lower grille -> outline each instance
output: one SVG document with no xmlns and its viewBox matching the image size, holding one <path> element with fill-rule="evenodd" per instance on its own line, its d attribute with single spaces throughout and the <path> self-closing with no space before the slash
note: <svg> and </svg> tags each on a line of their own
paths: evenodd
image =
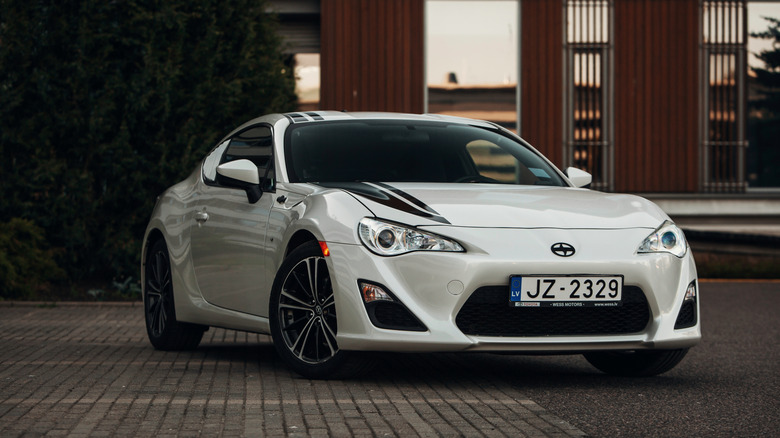
<svg viewBox="0 0 780 438">
<path fill-rule="evenodd" d="M 683 304 L 676 320 L 674 329 L 680 329 L 692 327 L 696 324 L 697 320 L 696 313 L 696 302 L 693 300 L 686 300 Z"/>
<path fill-rule="evenodd" d="M 460 330 L 467 335 L 525 337 L 534 336 L 601 335 L 639 333 L 645 329 L 650 321 L 650 309 L 645 295 L 639 287 L 625 285 L 622 292 L 623 305 L 619 307 L 509 307 L 510 286 L 489 286 L 477 289 L 469 298 L 457 315 L 456 322 Z"/>
<path fill-rule="evenodd" d="M 370 321 L 376 326 L 385 329 L 416 331 L 423 331 L 427 330 L 425 326 L 404 306 L 396 302 L 376 301 L 366 305 Z"/>
</svg>

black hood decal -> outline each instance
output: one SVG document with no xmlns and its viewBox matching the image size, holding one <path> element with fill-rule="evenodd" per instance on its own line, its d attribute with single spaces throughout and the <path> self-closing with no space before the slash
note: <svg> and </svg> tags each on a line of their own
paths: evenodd
<svg viewBox="0 0 780 438">
<path fill-rule="evenodd" d="M 391 208 L 421 217 L 445 224 L 451 223 L 441 216 L 434 210 L 423 202 L 410 194 L 384 183 L 352 182 L 328 182 L 326 183 L 316 183 L 320 186 L 330 188 L 336 188 L 344 190 L 356 195 L 361 196 Z"/>
</svg>

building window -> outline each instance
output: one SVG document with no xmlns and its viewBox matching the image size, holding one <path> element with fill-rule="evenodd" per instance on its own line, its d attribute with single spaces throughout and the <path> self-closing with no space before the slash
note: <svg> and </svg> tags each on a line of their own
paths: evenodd
<svg viewBox="0 0 780 438">
<path fill-rule="evenodd" d="M 282 39 L 282 49 L 286 56 L 286 63 L 288 67 L 293 69 L 295 77 L 295 89 L 298 100 L 298 111 L 307 111 L 319 109 L 320 95 L 320 65 L 321 13 L 320 0 L 269 0 L 265 6 L 268 11 L 276 15 L 278 22 L 277 34 Z"/>
<path fill-rule="evenodd" d="M 492 121 L 516 132 L 517 126 L 517 97 L 519 38 L 518 31 L 519 12 L 517 0 L 462 1 L 458 0 L 428 0 L 426 4 L 425 25 L 426 55 L 426 78 L 427 90 L 426 112 L 452 115 Z"/>
<path fill-rule="evenodd" d="M 300 53 L 294 55 L 296 88 L 295 89 L 298 100 L 298 111 L 310 111 L 319 109 L 320 95 L 320 53 Z"/>
<path fill-rule="evenodd" d="M 748 147 L 746 155 L 746 182 L 750 188 L 780 188 L 780 140 L 780 65 L 780 11 L 780 2 L 776 1 L 749 1 L 747 5 L 748 50 L 747 71 L 747 125 Z"/>
<path fill-rule="evenodd" d="M 713 192 L 740 192 L 746 189 L 744 170 L 745 149 L 747 145 L 745 131 L 745 104 L 746 24 L 745 1 L 735 1 L 713 0 L 702 2 L 702 19 L 703 41 L 702 46 L 703 86 L 702 95 L 703 99 L 702 164 L 703 190 Z"/>
<path fill-rule="evenodd" d="M 613 53 L 612 42 L 613 2 L 609 0 L 568 0 L 565 4 L 566 27 L 565 48 L 565 91 L 564 122 L 565 128 L 564 165 L 576 167 L 590 172 L 593 176 L 592 188 L 600 190 L 614 190 L 613 115 L 613 78 L 612 61 Z"/>
</svg>

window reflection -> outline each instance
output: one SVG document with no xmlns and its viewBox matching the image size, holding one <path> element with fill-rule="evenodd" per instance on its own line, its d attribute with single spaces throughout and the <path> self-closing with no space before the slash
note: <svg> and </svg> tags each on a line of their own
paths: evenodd
<svg viewBox="0 0 780 438">
<path fill-rule="evenodd" d="M 780 144 L 777 140 L 780 135 L 780 111 L 777 102 L 780 102 L 780 86 L 772 77 L 771 71 L 777 72 L 776 63 L 774 69 L 765 62 L 773 56 L 780 56 L 780 37 L 770 37 L 770 30 L 780 31 L 780 23 L 771 20 L 780 20 L 780 2 L 748 2 L 747 7 L 748 50 L 747 87 L 747 125 L 748 147 L 746 153 L 746 180 L 749 187 L 780 187 Z"/>
<path fill-rule="evenodd" d="M 729 2 L 709 0 L 702 3 L 702 27 L 704 71 L 702 76 L 706 81 L 706 89 L 704 106 L 706 118 L 703 149 L 705 190 L 720 192 L 737 192 L 745 190 L 745 182 L 741 165 L 744 158 L 745 141 L 744 124 L 744 63 L 739 60 L 745 59 L 745 40 L 744 36 L 745 6 L 744 1 Z"/>
<path fill-rule="evenodd" d="M 427 112 L 490 120 L 516 132 L 517 120 L 518 16 L 518 2 L 505 0 L 473 1 L 428 0 L 426 4 L 426 68 L 428 96 Z"/>
<path fill-rule="evenodd" d="M 611 190 L 613 178 L 611 154 L 612 139 L 609 127 L 612 85 L 609 79 L 610 59 L 610 3 L 605 0 L 568 0 L 565 7 L 566 17 L 566 101 L 565 116 L 568 127 L 566 131 L 566 158 L 568 165 L 582 169 L 592 174 L 593 178 L 592 188 L 600 190 Z"/>
<path fill-rule="evenodd" d="M 319 109 L 320 95 L 320 53 L 299 53 L 294 55 L 295 64 L 296 94 L 298 97 L 298 111 L 309 111 Z"/>
</svg>

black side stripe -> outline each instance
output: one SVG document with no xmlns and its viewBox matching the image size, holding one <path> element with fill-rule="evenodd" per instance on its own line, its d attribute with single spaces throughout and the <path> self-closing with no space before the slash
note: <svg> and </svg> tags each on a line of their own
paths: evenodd
<svg viewBox="0 0 780 438">
<path fill-rule="evenodd" d="M 429 206 L 420 200 L 416 198 L 410 194 L 403 191 L 399 189 L 384 183 L 379 182 L 375 182 L 371 183 L 389 190 L 396 195 L 405 199 L 416 206 L 434 215 L 439 216 L 439 214 Z"/>
<path fill-rule="evenodd" d="M 384 184 L 383 187 L 389 187 L 393 191 L 365 183 L 357 182 L 349 182 L 335 183 L 318 183 L 321 187 L 337 188 L 345 190 L 355 195 L 364 197 L 391 208 L 441 223 L 446 224 L 451 223 L 421 201 L 398 189 Z M 398 196 L 402 196 L 406 199 L 414 199 L 416 202 L 414 206 L 403 200 Z M 396 196 L 396 193 L 404 194 Z"/>
</svg>

